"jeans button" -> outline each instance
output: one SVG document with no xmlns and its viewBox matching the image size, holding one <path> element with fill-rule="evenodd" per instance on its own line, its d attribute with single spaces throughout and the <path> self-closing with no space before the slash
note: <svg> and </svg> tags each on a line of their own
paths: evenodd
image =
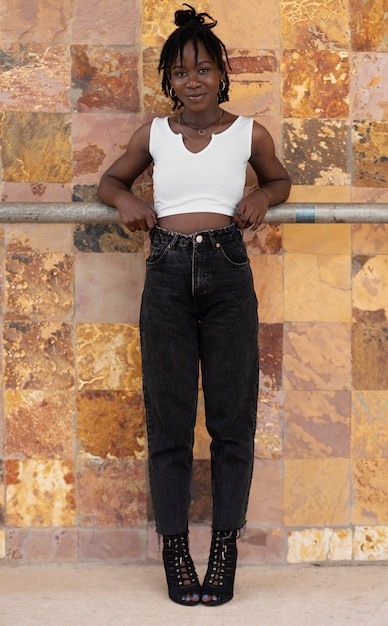
<svg viewBox="0 0 388 626">
<path fill-rule="evenodd" d="M 198 243 L 202 243 L 203 241 L 203 236 L 201 235 L 197 235 L 196 238 L 196 242 Z"/>
</svg>

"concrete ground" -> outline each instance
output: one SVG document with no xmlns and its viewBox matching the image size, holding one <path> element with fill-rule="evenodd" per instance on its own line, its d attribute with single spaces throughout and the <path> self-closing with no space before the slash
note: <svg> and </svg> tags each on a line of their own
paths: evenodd
<svg viewBox="0 0 388 626">
<path fill-rule="evenodd" d="M 103 565 L 0 567 L 0 626 L 122 626 L 126 625 L 169 626 L 213 626 L 217 624 L 224 626 L 256 625 L 261 626 L 388 626 L 388 568 L 381 564 L 337 566 L 290 565 L 286 566 L 239 566 L 237 573 L 234 599 L 225 606 L 209 608 L 204 606 L 182 607 L 168 600 L 162 565 L 149 565 L 107 566 Z M 203 575 L 202 569 L 198 566 L 198 574 Z"/>
</svg>

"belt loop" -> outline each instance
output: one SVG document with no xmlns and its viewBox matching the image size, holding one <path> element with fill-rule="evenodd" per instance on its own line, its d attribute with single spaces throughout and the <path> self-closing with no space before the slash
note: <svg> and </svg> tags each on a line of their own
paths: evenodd
<svg viewBox="0 0 388 626">
<path fill-rule="evenodd" d="M 168 245 L 169 250 L 174 248 L 177 241 L 179 237 L 179 233 L 175 233 Z"/>
</svg>

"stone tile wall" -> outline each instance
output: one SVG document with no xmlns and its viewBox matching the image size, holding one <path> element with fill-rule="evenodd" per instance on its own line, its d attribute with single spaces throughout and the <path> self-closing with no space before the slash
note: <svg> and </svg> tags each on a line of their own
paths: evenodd
<svg viewBox="0 0 388 626">
<path fill-rule="evenodd" d="M 116 225 L 0 224 L 0 563 L 19 563 L 99 560 L 118 562 L 160 557 L 148 495 L 144 417 L 141 384 L 138 317 L 148 239 Z M 255 563 L 388 560 L 388 333 L 387 329 L 388 233 L 387 225 L 266 225 L 256 235 L 245 234 L 260 302 L 260 397 L 256 443 L 256 459 L 247 530 L 239 546 L 242 560 Z M 0 90 L 1 198 L 3 202 L 80 202 L 94 199 L 99 175 L 123 150 L 131 133 L 155 111 L 166 114 L 171 110 L 160 92 L 156 68 L 160 46 L 169 31 L 178 2 L 115 0 L 103 4 L 82 0 L 3 1 L 0 6 Z M 255 117 L 269 129 L 294 182 L 291 198 L 294 202 L 388 202 L 388 36 L 386 0 L 307 1 L 241 0 L 232 4 L 213 0 L 198 5 L 219 19 L 217 31 L 231 53 L 231 110 Z M 202 396 L 200 391 L 192 496 L 193 552 L 207 558 L 211 504 L 209 497 L 210 462 Z M 135 189 L 146 200 L 152 199 L 150 174 L 144 173 Z"/>
</svg>

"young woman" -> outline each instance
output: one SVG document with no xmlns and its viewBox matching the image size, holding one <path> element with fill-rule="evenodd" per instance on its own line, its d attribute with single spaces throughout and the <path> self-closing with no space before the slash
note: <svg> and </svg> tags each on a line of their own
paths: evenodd
<svg viewBox="0 0 388 626">
<path fill-rule="evenodd" d="M 132 137 L 125 153 L 103 174 L 99 189 L 100 200 L 118 209 L 122 222 L 132 231 L 150 231 L 151 249 L 148 258 L 140 321 L 144 395 L 147 422 L 150 484 L 157 532 L 163 536 L 163 557 L 170 599 L 180 604 L 215 606 L 229 601 L 233 596 L 239 531 L 244 526 L 253 467 L 258 385 L 257 322 L 257 301 L 241 228 L 258 229 L 269 207 L 286 200 L 290 189 L 290 178 L 275 155 L 272 138 L 264 127 L 250 119 L 225 111 L 219 104 L 228 100 L 228 56 L 224 45 L 212 30 L 217 23 L 206 13 L 198 14 L 189 4 L 187 9 L 175 12 L 176 27 L 162 48 L 159 67 L 164 94 L 171 98 L 176 114 L 155 119 L 139 128 Z M 208 568 L 204 582 L 200 585 L 188 547 L 188 524 L 199 367 L 202 375 L 207 427 L 211 440 L 212 495 L 213 500 L 212 537 Z M 153 162 L 154 206 L 149 206 L 130 192 L 133 182 Z M 243 197 L 248 161 L 257 175 L 258 187 Z"/>
</svg>

